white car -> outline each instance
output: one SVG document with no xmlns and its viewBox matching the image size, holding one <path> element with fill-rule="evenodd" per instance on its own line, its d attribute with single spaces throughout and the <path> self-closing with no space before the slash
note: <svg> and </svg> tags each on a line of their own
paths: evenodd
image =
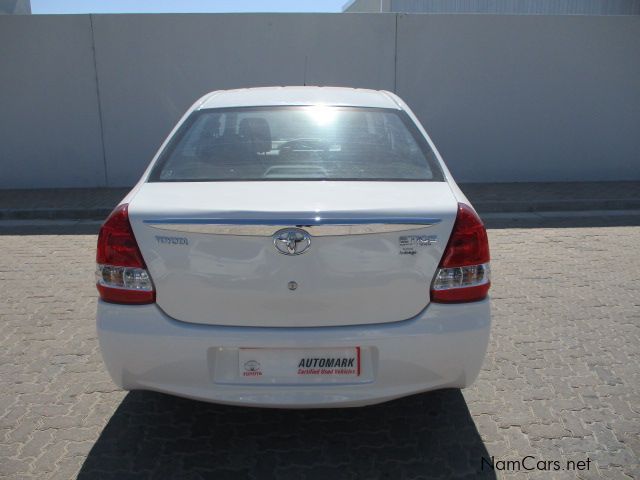
<svg viewBox="0 0 640 480">
<path fill-rule="evenodd" d="M 392 92 L 358 89 L 318 87 L 272 87 L 211 92 L 197 101 L 179 121 L 138 183 L 105 222 L 100 231 L 97 250 L 98 335 L 104 361 L 115 383 L 126 390 L 152 390 L 210 402 L 265 407 L 335 407 L 367 405 L 434 389 L 464 387 L 475 381 L 485 355 L 490 331 L 489 274 L 489 246 L 484 225 L 451 176 L 436 149 L 410 108 Z"/>
</svg>

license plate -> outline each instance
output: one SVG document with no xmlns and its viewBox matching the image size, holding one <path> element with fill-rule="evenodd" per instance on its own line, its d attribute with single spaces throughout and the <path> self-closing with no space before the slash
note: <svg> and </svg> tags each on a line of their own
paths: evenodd
<svg viewBox="0 0 640 480">
<path fill-rule="evenodd" d="M 244 381 L 260 383 L 264 381 L 294 383 L 321 382 L 327 381 L 332 383 L 341 382 L 357 381 L 361 375 L 361 347 L 315 348 L 311 349 L 285 348 L 276 349 L 268 348 L 239 348 L 238 377 Z"/>
</svg>

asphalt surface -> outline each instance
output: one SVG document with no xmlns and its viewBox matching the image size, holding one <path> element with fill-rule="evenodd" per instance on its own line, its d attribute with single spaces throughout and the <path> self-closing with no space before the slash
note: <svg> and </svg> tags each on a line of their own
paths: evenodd
<svg viewBox="0 0 640 480">
<path fill-rule="evenodd" d="M 32 229 L 19 225 L 0 231 L 0 474 L 4 478 L 137 478 L 292 478 L 296 479 L 523 478 L 640 478 L 640 258 L 640 226 L 603 226 L 603 222 L 583 220 L 578 229 L 573 221 L 556 218 L 553 228 L 504 228 L 491 230 L 494 323 L 489 351 L 479 378 L 472 388 L 428 393 L 372 407 L 353 409 L 296 411 L 240 408 L 195 402 L 155 393 L 119 391 L 111 382 L 101 362 L 94 326 L 96 294 L 93 282 L 95 234 L 78 234 L 77 225 Z"/>
<path fill-rule="evenodd" d="M 640 210 L 640 181 L 619 181 L 615 182 L 532 182 L 510 183 L 461 183 L 460 187 L 479 213 L 550 212 L 609 210 Z M 130 188 L 51 188 L 49 189 L 0 189 L 0 220 L 51 220 L 104 219 L 128 192 Z"/>
</svg>

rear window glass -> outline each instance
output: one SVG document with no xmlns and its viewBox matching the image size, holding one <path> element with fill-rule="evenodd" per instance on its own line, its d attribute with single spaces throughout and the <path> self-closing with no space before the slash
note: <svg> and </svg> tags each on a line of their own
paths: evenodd
<svg viewBox="0 0 640 480">
<path fill-rule="evenodd" d="M 328 180 L 359 181 L 442 181 L 443 177 L 431 148 L 406 113 L 389 109 L 320 106 L 302 106 L 298 107 L 259 107 L 211 109 L 194 112 L 182 126 L 162 153 L 150 176 L 150 181 L 161 182 L 210 181 Z"/>
</svg>

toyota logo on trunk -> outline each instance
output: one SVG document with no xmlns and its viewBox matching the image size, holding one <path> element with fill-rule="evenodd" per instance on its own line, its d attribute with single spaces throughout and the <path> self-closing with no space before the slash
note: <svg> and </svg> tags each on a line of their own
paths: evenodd
<svg viewBox="0 0 640 480">
<path fill-rule="evenodd" d="M 281 253 L 287 255 L 298 255 L 304 253 L 309 247 L 311 243 L 310 235 L 305 230 L 294 228 L 289 228 L 278 231 L 274 235 L 274 247 Z"/>
</svg>

